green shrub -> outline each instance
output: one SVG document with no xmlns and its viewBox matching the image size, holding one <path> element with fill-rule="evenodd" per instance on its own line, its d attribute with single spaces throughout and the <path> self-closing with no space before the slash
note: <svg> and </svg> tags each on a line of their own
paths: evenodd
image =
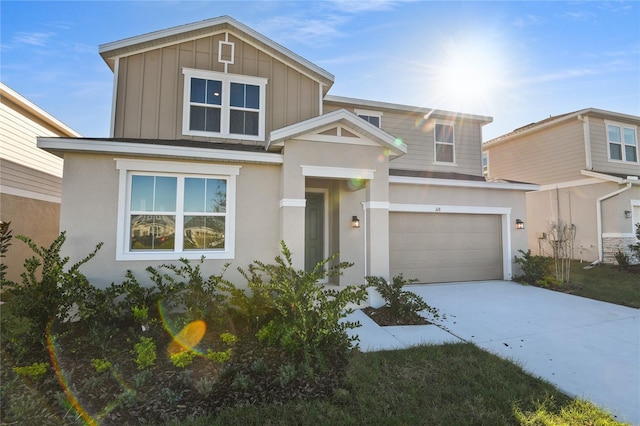
<svg viewBox="0 0 640 426">
<path fill-rule="evenodd" d="M 5 257 L 9 247 L 11 243 L 12 236 L 10 226 L 11 222 L 0 221 L 0 260 Z M 7 267 L 6 263 L 2 261 L 0 264 L 0 286 L 5 285 L 10 285 L 11 283 L 5 281 L 6 271 Z"/>
<path fill-rule="evenodd" d="M 636 231 L 635 231 L 638 242 L 634 244 L 630 244 L 629 247 L 632 251 L 632 255 L 635 257 L 636 261 L 640 262 L 640 223 L 636 224 Z"/>
<path fill-rule="evenodd" d="M 515 262 L 522 268 L 523 275 L 515 277 L 514 280 L 521 283 L 532 285 L 536 285 L 537 282 L 543 280 L 547 280 L 551 273 L 551 267 L 552 259 L 550 258 L 537 255 L 532 255 L 530 249 L 525 252 L 522 250 L 518 250 L 522 255 L 522 257 L 515 256 Z"/>
<path fill-rule="evenodd" d="M 134 345 L 134 349 L 136 356 L 135 362 L 140 370 L 153 366 L 155 362 L 157 357 L 156 350 L 156 345 L 152 338 L 148 337 L 141 337 L 139 342 Z"/>
<path fill-rule="evenodd" d="M 385 305 L 398 319 L 405 320 L 410 320 L 420 316 L 419 312 L 426 311 L 436 320 L 440 317 L 438 310 L 430 306 L 418 295 L 410 291 L 404 290 L 405 286 L 418 280 L 412 279 L 408 280 L 403 277 L 403 274 L 397 274 L 390 283 L 382 277 L 372 276 L 365 277 L 369 287 L 374 287 L 385 301 Z"/>
<path fill-rule="evenodd" d="M 35 363 L 29 366 L 17 367 L 13 367 L 14 372 L 19 375 L 24 377 L 28 377 L 34 380 L 39 380 L 43 378 L 47 372 L 48 367 L 48 363 Z"/>
<path fill-rule="evenodd" d="M 299 357 L 309 363 L 313 358 L 321 362 L 330 355 L 347 356 L 352 340 L 345 331 L 360 325 L 349 321 L 342 321 L 344 317 L 354 310 L 346 308 L 350 304 L 363 302 L 366 297 L 366 289 L 362 286 L 349 286 L 341 290 L 325 288 L 317 283 L 324 278 L 340 275 L 343 269 L 352 266 L 347 262 L 339 262 L 330 267 L 337 255 L 332 256 L 318 263 L 311 271 L 297 270 L 292 266 L 291 253 L 284 242 L 281 242 L 282 255 L 277 256 L 274 264 L 266 264 L 256 260 L 250 268 L 251 287 L 258 290 L 259 294 L 271 295 L 273 305 L 277 313 L 267 324 L 260 328 L 257 334 L 259 339 L 281 348 L 291 355 Z"/>
<path fill-rule="evenodd" d="M 80 266 L 92 259 L 103 244 L 99 243 L 91 253 L 65 271 L 65 267 L 69 261 L 69 257 L 61 257 L 60 252 L 66 238 L 66 233 L 62 232 L 52 243 L 48 248 L 38 246 L 29 238 L 18 234 L 16 238 L 26 243 L 36 255 L 25 260 L 24 266 L 25 270 L 21 275 L 22 283 L 5 289 L 12 302 L 7 305 L 9 312 L 17 317 L 29 318 L 33 326 L 33 331 L 37 341 L 44 346 L 47 327 L 55 318 L 66 319 L 75 303 L 85 299 L 85 294 L 92 288 L 86 278 L 79 270 Z"/>
<path fill-rule="evenodd" d="M 179 368 L 185 368 L 191 365 L 196 355 L 196 353 L 187 349 L 186 351 L 182 351 L 171 355 L 170 359 L 173 365 Z"/>
<path fill-rule="evenodd" d="M 112 368 L 112 366 L 111 362 L 104 358 L 100 359 L 92 359 L 91 362 L 92 365 L 97 372 L 102 372 Z"/>
<path fill-rule="evenodd" d="M 625 271 L 628 270 L 630 265 L 631 265 L 631 261 L 630 256 L 626 253 L 619 249 L 618 250 L 614 255 L 614 257 L 621 270 Z"/>
</svg>

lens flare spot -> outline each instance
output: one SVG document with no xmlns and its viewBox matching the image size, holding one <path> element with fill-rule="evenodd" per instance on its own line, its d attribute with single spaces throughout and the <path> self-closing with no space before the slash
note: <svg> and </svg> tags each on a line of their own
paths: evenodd
<svg viewBox="0 0 640 426">
<path fill-rule="evenodd" d="M 348 179 L 347 184 L 348 188 L 352 191 L 358 190 L 364 187 L 365 185 L 365 180 L 363 179 L 358 178 Z"/>
<path fill-rule="evenodd" d="M 173 340 L 170 344 L 168 350 L 169 356 L 182 352 L 192 350 L 201 341 L 205 334 L 206 330 L 206 323 L 201 320 L 191 322 L 187 325 L 176 335 L 175 335 Z"/>
</svg>

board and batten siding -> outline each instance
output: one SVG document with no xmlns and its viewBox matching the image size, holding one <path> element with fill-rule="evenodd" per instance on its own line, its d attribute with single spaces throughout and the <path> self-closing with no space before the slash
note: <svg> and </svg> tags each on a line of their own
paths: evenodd
<svg viewBox="0 0 640 426">
<path fill-rule="evenodd" d="M 415 113 L 385 109 L 379 111 L 383 112 L 381 128 L 388 133 L 402 140 L 407 146 L 407 154 L 394 159 L 390 163 L 390 168 L 408 170 L 425 170 L 437 172 L 452 172 L 473 175 L 482 175 L 481 156 L 481 122 L 444 119 L 424 118 L 422 113 Z M 454 134 L 455 164 L 450 165 L 434 164 L 434 126 L 435 122 L 453 122 L 455 126 Z M 325 104 L 324 113 L 341 109 L 345 109 L 355 113 L 355 106 L 332 102 Z M 373 110 L 368 106 L 362 106 L 362 109 Z"/>
<path fill-rule="evenodd" d="M 490 177 L 496 179 L 505 179 L 538 184 L 548 184 L 581 179 L 580 170 L 585 168 L 586 161 L 582 123 L 578 119 L 522 136 L 515 135 L 507 142 L 501 142 L 485 149 L 489 156 Z"/>
<path fill-rule="evenodd" d="M 636 175 L 640 174 L 640 163 L 623 162 L 609 161 L 608 147 L 605 122 L 604 118 L 593 117 L 589 116 L 589 123 L 590 141 L 592 164 L 593 170 L 600 172 L 621 174 Z M 636 124 L 627 123 L 617 120 L 610 120 L 613 122 L 619 122 L 623 124 L 628 124 L 637 128 Z M 636 137 L 639 137 L 637 129 Z"/>
<path fill-rule="evenodd" d="M 224 64 L 218 62 L 218 45 L 224 38 L 225 34 L 217 34 L 120 58 L 118 69 L 114 137 L 153 139 L 187 139 L 202 140 L 221 139 L 182 135 L 183 91 L 183 67 L 224 72 Z M 267 78 L 265 128 L 267 135 L 270 131 L 319 115 L 319 83 L 292 68 L 261 50 L 229 34 L 229 41 L 235 44 L 234 63 L 228 65 L 227 72 L 231 74 L 254 76 Z M 253 141 L 242 141 L 251 144 L 262 143 Z M 229 138 L 227 142 L 241 142 Z"/>
</svg>

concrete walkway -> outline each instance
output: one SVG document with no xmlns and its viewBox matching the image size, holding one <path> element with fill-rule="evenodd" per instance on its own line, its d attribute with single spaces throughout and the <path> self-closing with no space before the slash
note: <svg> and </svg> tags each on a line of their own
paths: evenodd
<svg viewBox="0 0 640 426">
<path fill-rule="evenodd" d="M 439 327 L 433 325 L 421 326 L 380 327 L 361 311 L 354 312 L 349 319 L 360 321 L 363 326 L 352 331 L 359 336 L 361 351 L 371 351 L 400 349 L 415 345 L 467 341 L 499 356 L 513 361 L 530 373 L 552 383 L 565 393 L 588 400 L 613 413 L 618 420 L 640 426 L 640 310 L 504 281 L 416 285 L 407 288 L 423 297 L 425 301 L 446 316 Z"/>
</svg>

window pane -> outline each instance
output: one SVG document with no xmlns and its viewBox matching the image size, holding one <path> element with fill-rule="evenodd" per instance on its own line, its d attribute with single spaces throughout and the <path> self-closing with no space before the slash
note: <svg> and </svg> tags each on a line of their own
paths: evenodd
<svg viewBox="0 0 640 426">
<path fill-rule="evenodd" d="M 230 113 L 230 133 L 237 134 L 254 135 L 258 135 L 259 119 L 259 113 L 255 112 L 231 110 Z"/>
<path fill-rule="evenodd" d="M 213 105 L 221 105 L 222 89 L 222 82 L 217 80 L 207 80 L 207 96 L 206 103 Z"/>
<path fill-rule="evenodd" d="M 161 215 L 131 215 L 131 244 L 130 248 L 132 251 L 137 250 L 173 250 L 175 239 L 175 216 Z"/>
<path fill-rule="evenodd" d="M 260 93 L 259 86 L 253 85 L 246 85 L 246 101 L 245 106 L 246 108 L 259 109 L 260 105 Z"/>
<path fill-rule="evenodd" d="M 221 115 L 221 109 L 217 108 L 206 108 L 206 123 L 205 130 L 209 132 L 213 132 L 220 133 Z"/>
<path fill-rule="evenodd" d="M 436 161 L 441 162 L 453 162 L 453 145 L 441 144 L 437 143 L 436 146 Z"/>
<path fill-rule="evenodd" d="M 637 152 L 636 147 L 630 146 L 626 145 L 628 146 L 625 146 L 625 152 L 626 158 L 625 156 L 626 161 L 632 162 L 636 162 L 637 160 Z"/>
<path fill-rule="evenodd" d="M 222 179 L 206 179 L 206 212 L 219 213 L 226 213 L 226 180 Z"/>
<path fill-rule="evenodd" d="M 621 145 L 617 144 L 609 144 L 610 150 L 610 158 L 616 160 L 622 160 L 622 152 Z"/>
<path fill-rule="evenodd" d="M 624 141 L 626 145 L 636 146 L 636 137 L 634 129 L 624 128 Z"/>
<path fill-rule="evenodd" d="M 189 130 L 205 130 L 205 116 L 207 108 L 194 106 L 190 106 L 190 119 Z"/>
<path fill-rule="evenodd" d="M 184 211 L 189 212 L 205 212 L 205 190 L 206 180 L 197 178 L 185 178 L 184 197 Z"/>
<path fill-rule="evenodd" d="M 230 88 L 230 105 L 234 107 L 245 107 L 245 85 L 238 83 L 231 83 Z"/>
<path fill-rule="evenodd" d="M 143 176 L 135 175 L 132 176 L 131 191 L 131 203 L 130 207 L 131 211 L 153 211 L 154 176 Z"/>
<path fill-rule="evenodd" d="M 449 125 L 437 124 L 435 126 L 435 140 L 438 142 L 444 142 L 453 144 L 453 126 Z"/>
<path fill-rule="evenodd" d="M 184 250 L 213 249 L 224 249 L 225 239 L 225 218 L 214 216 L 185 216 L 184 241 Z"/>
<path fill-rule="evenodd" d="M 609 141 L 614 142 L 621 142 L 621 139 L 620 128 L 616 126 L 611 126 L 611 124 L 608 128 Z"/>
<path fill-rule="evenodd" d="M 197 78 L 191 78 L 191 84 L 190 101 L 192 102 L 205 103 L 205 94 L 206 80 Z"/>
<path fill-rule="evenodd" d="M 156 177 L 155 189 L 154 212 L 171 212 L 176 210 L 177 177 Z"/>
<path fill-rule="evenodd" d="M 368 121 L 373 125 L 379 128 L 380 126 L 380 118 L 376 116 L 370 116 Z"/>
</svg>

